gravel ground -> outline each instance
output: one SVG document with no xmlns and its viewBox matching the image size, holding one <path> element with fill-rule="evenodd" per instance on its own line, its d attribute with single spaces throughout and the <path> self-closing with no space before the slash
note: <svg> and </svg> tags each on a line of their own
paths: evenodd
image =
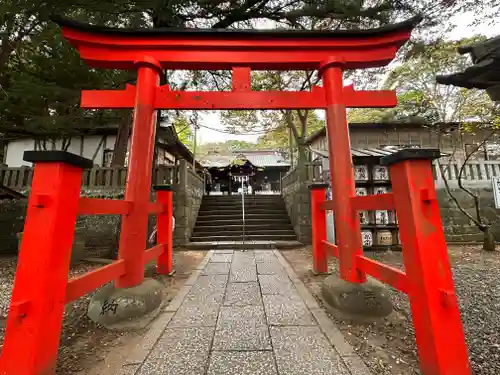
<svg viewBox="0 0 500 375">
<path fill-rule="evenodd" d="M 456 290 L 459 300 L 462 318 L 470 355 L 472 369 L 474 375 L 489 375 L 500 374 L 500 252 L 484 253 L 479 247 L 469 246 L 450 246 L 449 251 L 452 264 Z M 406 295 L 390 288 L 390 292 L 395 311 L 387 318 L 371 324 L 355 324 L 330 314 L 331 318 L 338 323 L 340 328 L 374 373 L 386 375 L 409 375 L 420 374 L 408 299 Z M 318 296 L 324 276 L 315 276 L 310 273 L 311 257 L 310 246 L 296 250 L 283 251 L 284 255 L 311 290 Z M 378 252 L 364 254 L 389 265 L 403 269 L 402 254 L 398 252 Z M 337 261 L 333 258 L 330 262 L 331 269 L 337 271 Z"/>
<path fill-rule="evenodd" d="M 128 342 L 141 335 L 143 331 L 127 332 L 118 332 L 108 331 L 89 320 L 86 315 L 87 308 L 91 295 L 86 295 L 66 306 L 63 323 L 57 369 L 57 375 L 67 375 L 80 373 L 87 374 L 104 361 L 111 350 L 119 349 L 119 346 L 126 346 Z M 170 301 L 184 283 L 191 272 L 204 257 L 206 252 L 188 251 L 175 251 L 174 256 L 174 264 L 176 271 L 174 277 L 155 276 L 155 278 L 165 284 L 164 295 L 165 301 Z M 0 260 L 0 340 L 3 344 L 4 328 L 10 302 L 11 292 L 17 260 L 17 256 L 2 256 Z M 85 273 L 100 266 L 96 264 L 88 264 L 82 263 L 71 268 L 69 278 L 74 277 Z M 117 369 L 108 373 L 118 373 Z M 98 375 L 104 372 L 97 371 Z"/>
</svg>

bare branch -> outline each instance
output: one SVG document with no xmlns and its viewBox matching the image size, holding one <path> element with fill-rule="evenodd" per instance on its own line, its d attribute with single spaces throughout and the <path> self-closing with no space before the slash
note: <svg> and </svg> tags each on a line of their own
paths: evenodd
<svg viewBox="0 0 500 375">
<path fill-rule="evenodd" d="M 442 167 L 442 165 L 439 158 L 437 160 L 438 167 L 444 182 L 446 192 L 450 198 L 454 203 L 459 210 L 470 220 L 480 229 L 483 228 L 483 224 L 479 222 L 461 206 L 457 198 L 452 192 L 447 178 Z M 448 163 L 448 168 L 451 168 L 451 164 L 453 159 L 456 152 L 456 144 L 453 149 L 452 154 Z M 440 132 L 439 135 L 440 138 Z"/>
<path fill-rule="evenodd" d="M 458 179 L 458 184 L 459 188 L 466 192 L 470 196 L 471 196 L 474 201 L 477 221 L 484 227 L 483 221 L 482 217 L 480 213 L 480 204 L 479 197 L 470 190 L 463 186 L 463 182 L 462 178 L 465 167 L 470 159 L 488 140 L 492 138 L 497 131 L 495 128 L 488 136 L 483 139 L 472 152 L 467 155 L 460 169 Z"/>
</svg>

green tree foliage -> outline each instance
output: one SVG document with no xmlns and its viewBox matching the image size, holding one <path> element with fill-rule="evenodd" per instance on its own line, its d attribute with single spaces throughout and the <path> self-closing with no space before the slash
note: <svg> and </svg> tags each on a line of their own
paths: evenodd
<svg viewBox="0 0 500 375">
<path fill-rule="evenodd" d="M 472 64 L 467 56 L 460 56 L 457 52 L 457 47 L 476 43 L 486 38 L 482 37 L 474 37 L 455 42 L 448 42 L 440 41 L 431 45 L 414 45 L 407 55 L 405 61 L 390 71 L 383 85 L 382 89 L 395 89 L 398 95 L 398 107 L 389 109 L 358 109 L 349 111 L 349 121 L 356 122 L 415 121 L 430 124 L 448 122 L 493 122 L 498 114 L 496 106 L 489 98 L 485 92 L 480 90 L 470 90 L 448 85 L 441 85 L 436 82 L 436 76 L 440 74 L 448 74 L 463 70 Z"/>
<path fill-rule="evenodd" d="M 199 151 L 198 155 L 201 157 L 209 155 L 216 153 L 221 154 L 229 154 L 233 152 L 258 149 L 255 143 L 245 141 L 237 140 L 225 140 L 227 141 L 215 142 L 210 142 L 204 143 L 199 146 Z"/>
<path fill-rule="evenodd" d="M 59 29 L 49 21 L 49 15 L 53 13 L 67 14 L 73 18 L 99 20 L 99 12 L 113 12 L 113 3 L 105 1 L 99 3 L 98 8 L 94 1 L 84 5 L 62 0 L 56 3 L 51 2 L 1 1 L 0 6 L 0 27 L 1 33 L 0 60 L 0 131 L 8 136 L 27 132 L 39 139 L 44 148 L 47 140 L 53 138 L 64 138 L 78 132 L 117 121 L 117 114 L 110 111 L 85 111 L 79 108 L 80 93 L 82 89 L 120 86 L 134 77 L 131 72 L 115 71 L 100 71 L 88 68 L 81 60 L 76 52 L 63 38 Z M 118 24 L 122 21 L 120 16 L 106 13 L 110 23 Z M 92 18 L 89 14 L 92 10 L 95 14 Z"/>
<path fill-rule="evenodd" d="M 291 132 L 296 145 L 300 150 L 301 161 L 305 161 L 304 147 L 308 135 L 323 125 L 314 111 L 305 110 L 282 110 L 280 111 L 226 111 L 222 113 L 223 123 L 234 132 L 247 132 L 259 130 L 266 134 L 261 136 L 258 143 L 267 147 L 282 148 L 290 142 L 288 132 Z M 319 80 L 314 72 L 294 71 L 286 72 L 266 71 L 264 72 L 254 72 L 252 76 L 252 90 L 259 91 L 280 90 L 299 91 L 308 89 Z"/>
<path fill-rule="evenodd" d="M 368 2 L 359 0 L 317 0 L 313 1 L 279 0 L 163 0 L 109 0 L 49 1 L 3 0 L 0 4 L 0 132 L 29 131 L 44 139 L 59 135 L 70 135 L 87 122 L 92 126 L 116 122 L 126 125 L 129 113 L 108 111 L 85 111 L 78 109 L 79 91 L 85 88 L 121 88 L 125 82 L 133 82 L 135 74 L 128 72 L 118 72 L 90 69 L 81 63 L 75 51 L 62 40 L 59 30 L 49 22 L 50 14 L 56 14 L 92 23 L 117 27 L 183 27 L 246 28 L 261 27 L 263 21 L 280 28 L 322 29 L 373 27 L 411 16 L 421 11 L 429 16 L 425 25 L 435 25 L 450 12 L 474 9 L 474 5 L 468 0 L 457 0 L 453 2 L 382 0 Z M 175 79 L 169 71 L 164 81 L 185 88 L 194 86 L 212 89 L 226 88 L 230 86 L 227 72 L 189 72 L 180 74 L 181 79 Z M 276 117 L 265 120 L 277 124 Z M 128 135 L 128 127 L 124 126 L 123 134 Z M 311 118 L 302 114 L 297 118 Z M 297 123 L 293 115 L 292 122 Z M 280 114 L 282 120 L 287 118 Z"/>
<path fill-rule="evenodd" d="M 189 121 L 184 115 L 178 115 L 173 119 L 172 124 L 175 129 L 179 139 L 179 141 L 186 145 L 190 150 L 193 150 L 194 140 L 194 136 L 191 125 Z"/>
</svg>

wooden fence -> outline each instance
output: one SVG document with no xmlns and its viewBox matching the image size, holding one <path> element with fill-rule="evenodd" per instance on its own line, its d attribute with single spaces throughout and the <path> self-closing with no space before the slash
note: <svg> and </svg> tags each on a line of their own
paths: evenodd
<svg viewBox="0 0 500 375">
<path fill-rule="evenodd" d="M 83 172 L 82 187 L 90 189 L 108 189 L 123 188 L 126 182 L 127 168 L 123 167 L 96 167 Z M 485 186 L 491 184 L 492 177 L 500 177 L 500 161 L 469 161 L 464 167 L 462 175 L 462 179 L 465 185 L 472 186 Z M 6 187 L 20 191 L 28 188 L 31 184 L 34 170 L 30 167 L 11 168 L 0 165 L 0 184 Z M 437 185 L 440 186 L 444 184 L 444 180 L 443 176 L 455 186 L 463 164 L 460 162 L 454 162 L 450 164 L 443 161 L 441 164 L 441 174 L 439 170 L 437 163 L 434 163 L 433 170 Z M 179 170 L 178 166 L 159 166 L 154 169 L 152 178 L 153 184 L 177 184 L 179 181 Z M 321 169 L 320 165 L 310 164 L 307 167 L 307 181 L 322 181 Z M 297 181 L 299 177 L 296 169 L 292 169 L 282 178 L 282 186 L 288 186 L 293 184 Z"/>
<path fill-rule="evenodd" d="M 125 187 L 127 168 L 123 167 L 95 167 L 84 171 L 82 179 L 82 187 L 89 189 L 117 189 Z M 0 166 L 0 184 L 6 187 L 19 191 L 27 189 L 31 184 L 33 173 L 33 169 L 29 167 L 10 168 L 4 166 Z M 176 166 L 159 166 L 154 169 L 152 178 L 153 184 L 177 184 L 179 178 L 178 174 L 180 169 Z"/>
<path fill-rule="evenodd" d="M 311 163 L 306 166 L 307 171 L 305 176 L 307 176 L 306 180 L 311 182 L 316 181 L 322 181 L 321 168 L 321 164 L 315 164 Z M 288 186 L 292 185 L 300 180 L 300 177 L 297 169 L 292 167 L 285 175 L 282 179 L 282 185 L 281 183 L 282 188 Z"/>
<path fill-rule="evenodd" d="M 459 161 L 450 163 L 441 160 L 441 173 L 439 169 L 437 162 L 433 162 L 433 172 L 437 187 L 442 187 L 446 178 L 451 187 L 456 187 L 462 166 L 463 170 L 461 179 L 464 186 L 473 187 L 486 187 L 491 186 L 491 179 L 494 177 L 500 177 L 500 161 L 468 161 L 463 167 L 463 162 Z M 322 181 L 321 165 L 309 164 L 308 168 L 306 181 L 317 182 Z M 292 169 L 283 177 L 282 186 L 285 187 L 297 182 L 299 176 L 296 169 Z"/>
<path fill-rule="evenodd" d="M 433 170 L 436 181 L 443 181 L 445 178 L 452 181 L 457 180 L 463 167 L 462 175 L 461 179 L 465 181 L 478 182 L 490 181 L 494 177 L 500 177 L 500 161 L 468 161 L 465 165 L 460 162 L 454 162 L 450 164 L 441 161 L 441 173 L 439 173 L 439 169 L 436 161 L 433 166 Z"/>
</svg>

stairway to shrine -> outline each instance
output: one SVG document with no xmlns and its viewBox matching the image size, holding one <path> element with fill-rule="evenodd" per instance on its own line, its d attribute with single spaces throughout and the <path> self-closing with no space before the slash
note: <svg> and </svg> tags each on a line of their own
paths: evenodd
<svg viewBox="0 0 500 375">
<path fill-rule="evenodd" d="M 293 245 L 299 244 L 286 210 L 283 198 L 278 195 L 251 195 L 245 196 L 245 228 L 243 232 L 243 215 L 242 198 L 239 194 L 234 196 L 205 196 L 202 203 L 191 239 L 191 244 L 198 247 L 205 243 L 232 243 L 236 242 L 255 243 L 263 242 L 286 243 Z"/>
</svg>

